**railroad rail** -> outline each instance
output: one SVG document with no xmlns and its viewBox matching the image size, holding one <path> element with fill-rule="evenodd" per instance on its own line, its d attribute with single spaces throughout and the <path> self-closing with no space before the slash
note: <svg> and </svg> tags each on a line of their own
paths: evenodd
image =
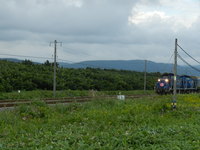
<svg viewBox="0 0 200 150">
<path fill-rule="evenodd" d="M 46 104 L 50 104 L 65 103 L 81 103 L 91 101 L 95 99 L 108 98 L 113 98 L 113 99 L 117 98 L 117 95 L 108 95 L 104 96 L 89 96 L 73 97 L 69 97 L 55 98 L 51 98 L 39 99 L 42 101 L 46 103 Z M 34 101 L 33 100 L 25 99 L 14 99 L 12 100 L 0 100 L 0 108 L 12 107 L 24 104 L 30 104 Z M 140 98 L 148 96 L 156 96 L 154 95 L 126 95 L 126 98 L 130 99 L 131 97 L 131 99 Z"/>
</svg>

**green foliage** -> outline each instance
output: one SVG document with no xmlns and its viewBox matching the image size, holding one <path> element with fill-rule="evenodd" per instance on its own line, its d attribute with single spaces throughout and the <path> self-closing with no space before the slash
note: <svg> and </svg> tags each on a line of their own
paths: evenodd
<svg viewBox="0 0 200 150">
<path fill-rule="evenodd" d="M 112 95 L 119 95 L 119 93 L 120 93 L 124 95 L 133 95 L 138 94 L 136 95 L 152 94 L 155 92 L 149 90 L 144 93 L 145 92 L 140 90 L 128 91 L 102 91 L 88 90 L 90 91 L 82 90 L 61 90 L 63 91 L 58 91 L 56 92 L 56 96 L 57 98 L 70 97 L 74 97 L 87 96 L 94 97 Z M 53 96 L 53 92 L 52 91 L 44 90 L 36 90 L 32 91 L 20 91 L 20 93 L 16 92 L 18 91 L 10 92 L 0 92 L 0 100 L 10 99 L 10 100 L 14 99 L 14 100 L 18 99 L 22 100 L 39 99 L 51 98 Z"/>
<path fill-rule="evenodd" d="M 48 116 L 49 114 L 48 115 L 49 110 L 45 103 L 41 101 L 34 101 L 29 105 L 31 106 L 23 105 L 19 106 L 18 111 L 19 115 L 21 116 L 23 120 L 26 120 L 32 118 L 43 118 Z"/>
<path fill-rule="evenodd" d="M 159 149 L 173 150 L 184 149 L 190 150 L 199 149 L 200 141 L 200 118 L 199 105 L 196 105 L 199 99 L 199 95 L 182 95 L 178 97 L 178 110 L 173 111 L 170 106 L 170 96 L 159 96 L 151 98 L 149 97 L 143 98 L 136 100 L 130 99 L 125 101 L 121 101 L 110 99 L 98 99 L 89 103 L 79 104 L 80 103 L 65 105 L 61 104 L 54 106 L 48 106 L 38 101 L 34 101 L 31 105 L 25 106 L 20 106 L 16 110 L 0 112 L 0 148 L 5 150 L 16 149 L 49 149 L 75 149 L 73 150 L 82 149 L 121 149 L 119 150 L 136 149 L 140 150 Z M 195 100 L 195 105 L 192 104 Z"/>
<path fill-rule="evenodd" d="M 126 71 L 122 70 L 96 69 L 89 68 L 83 69 L 71 69 L 61 68 L 57 67 L 57 90 L 69 90 L 67 89 L 75 90 L 92 90 L 90 89 L 99 90 L 130 90 L 139 90 L 143 89 L 143 76 L 144 76 L 142 72 Z M 0 60 L 0 69 L 1 67 L 0 76 L 0 91 L 4 92 L 8 92 L 20 90 L 25 90 L 29 91 L 42 89 L 43 90 L 52 90 L 53 84 L 53 64 L 47 61 L 43 64 L 35 64 L 29 60 L 26 60 L 20 63 L 16 63 L 3 60 Z M 147 73 L 147 89 L 153 89 L 156 80 L 160 75 L 157 73 Z"/>
</svg>

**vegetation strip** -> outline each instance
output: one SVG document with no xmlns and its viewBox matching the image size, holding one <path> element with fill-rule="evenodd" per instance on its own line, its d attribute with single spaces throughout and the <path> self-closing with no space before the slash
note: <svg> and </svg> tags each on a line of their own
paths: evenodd
<svg viewBox="0 0 200 150">
<path fill-rule="evenodd" d="M 64 103 L 71 103 L 82 102 L 91 101 L 93 99 L 111 98 L 115 98 L 118 96 L 116 95 L 106 95 L 108 96 L 103 96 L 91 97 L 87 96 L 81 97 L 69 97 L 57 98 L 53 98 L 55 99 L 51 98 L 41 99 L 41 101 L 43 101 L 47 104 Z M 20 104 L 29 104 L 33 101 L 31 100 L 3 100 L 1 101 L 0 102 L 0 107 L 11 107 L 16 106 Z M 127 95 L 127 98 L 139 98 L 147 96 L 156 96 L 154 95 Z"/>
<path fill-rule="evenodd" d="M 124 70 L 104 69 L 92 69 L 94 68 L 76 69 L 62 68 L 58 66 L 57 79 L 57 90 L 93 90 L 103 91 L 120 90 L 143 90 L 144 86 L 143 72 L 129 71 Z M 27 90 L 25 91 L 40 90 L 52 90 L 53 85 L 52 81 L 53 77 L 53 69 L 52 64 L 47 63 L 41 64 L 35 64 L 28 60 L 19 63 L 11 62 L 4 60 L 0 60 L 1 75 L 0 80 L 0 92 L 7 92 L 18 91 L 18 90 L 22 91 Z M 147 73 L 147 89 L 152 91 L 158 77 L 160 77 L 161 73 Z"/>
<path fill-rule="evenodd" d="M 0 112 L 0 149 L 5 150 L 15 150 L 40 149 L 44 150 L 55 149 L 77 150 L 88 149 L 88 150 L 103 149 L 109 150 L 114 149 L 122 150 L 135 149 L 139 150 L 150 149 L 164 149 L 169 150 L 182 149 L 193 150 L 199 149 L 200 143 L 200 110 L 200 98 L 199 94 L 191 94 L 187 95 L 178 95 L 179 102 L 176 110 L 172 111 L 170 103 L 171 95 L 151 97 L 149 96 L 143 97 L 138 100 L 125 99 L 127 101 L 115 100 L 108 98 L 95 99 L 89 103 L 72 103 L 68 105 L 59 104 L 52 106 L 50 106 L 39 100 L 34 101 L 29 105 L 21 105 L 9 111 L 4 111 Z"/>
</svg>

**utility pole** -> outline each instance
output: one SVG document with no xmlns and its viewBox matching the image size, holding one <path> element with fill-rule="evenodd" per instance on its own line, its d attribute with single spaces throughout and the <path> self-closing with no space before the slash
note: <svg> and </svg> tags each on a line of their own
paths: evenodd
<svg viewBox="0 0 200 150">
<path fill-rule="evenodd" d="M 147 66 L 147 60 L 143 61 L 145 62 L 144 65 L 144 92 L 146 92 L 146 78 Z"/>
<path fill-rule="evenodd" d="M 53 42 L 50 42 L 50 46 L 52 43 L 54 43 L 54 70 L 53 83 L 53 95 L 55 98 L 56 94 L 56 59 L 57 55 L 56 57 L 57 51 L 57 43 L 60 43 L 62 46 L 62 42 L 57 42 L 56 40 Z"/>
<path fill-rule="evenodd" d="M 174 59 L 174 71 L 173 69 L 174 74 L 174 78 L 173 93 L 172 108 L 175 109 L 176 109 L 177 95 L 176 97 L 177 93 L 177 47 L 178 43 L 177 45 L 177 39 L 175 39 L 175 44 Z"/>
</svg>

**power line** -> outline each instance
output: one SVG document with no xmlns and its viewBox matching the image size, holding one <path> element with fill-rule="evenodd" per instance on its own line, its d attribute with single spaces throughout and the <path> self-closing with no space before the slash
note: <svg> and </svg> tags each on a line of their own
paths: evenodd
<svg viewBox="0 0 200 150">
<path fill-rule="evenodd" d="M 106 66 L 105 67 L 101 66 L 93 65 L 81 62 L 76 62 L 68 60 L 62 59 L 58 59 L 60 58 L 56 59 L 59 60 L 63 62 L 72 63 L 80 64 L 84 66 L 93 68 L 108 69 L 113 69 L 113 68 Z M 39 57 L 35 56 L 21 55 L 6 54 L 0 54 L 0 55 L 5 56 L 13 56 L 17 57 L 30 58 L 44 59 L 48 59 L 53 60 L 53 58 L 47 57 Z"/>
<path fill-rule="evenodd" d="M 168 63 L 170 63 L 170 61 L 171 61 L 173 56 L 174 56 L 174 52 L 170 57 L 170 59 L 169 58 Z"/>
<path fill-rule="evenodd" d="M 30 58 L 45 59 L 49 59 L 53 60 L 53 58 L 47 57 L 39 57 L 35 56 L 21 55 L 6 54 L 1 53 L 3 54 L 0 54 L 2 56 L 12 56 L 17 57 Z M 81 64 L 85 66 L 91 67 L 105 69 L 102 67 L 98 66 L 84 63 L 80 62 L 76 62 L 68 60 L 62 59 L 57 59 L 64 62 L 72 63 Z M 108 68 L 110 67 L 105 67 Z M 110 69 L 112 69 L 111 67 Z"/>
<path fill-rule="evenodd" d="M 92 56 L 88 54 L 84 53 L 86 52 L 81 52 L 84 51 L 83 49 L 80 53 L 80 49 L 78 50 L 79 49 L 74 49 L 66 47 L 64 47 L 64 51 L 65 50 L 78 51 L 78 53 L 86 56 Z M 67 51 L 69 53 L 73 55 L 75 54 L 73 52 Z"/>
<path fill-rule="evenodd" d="M 49 57 L 44 57 L 30 56 L 24 55 L 20 55 L 6 54 L 0 54 L 2 56 L 9 56 L 20 57 L 31 58 L 44 59 L 53 59 Z"/>
<path fill-rule="evenodd" d="M 190 67 L 198 72 L 200 72 L 200 69 L 197 68 L 191 65 L 178 54 L 178 57 L 186 64 Z"/>
<path fill-rule="evenodd" d="M 174 53 L 172 53 L 172 54 L 167 62 L 167 64 L 170 64 L 171 61 L 174 55 Z M 170 73 L 171 72 L 173 71 L 173 63 L 171 63 L 172 66 L 171 67 Z"/>
<path fill-rule="evenodd" d="M 187 55 L 195 61 L 200 64 L 200 62 L 194 58 L 184 50 L 181 46 L 177 44 L 178 47 Z"/>
<path fill-rule="evenodd" d="M 72 63 L 77 63 L 69 60 L 59 59 L 60 58 L 56 59 L 59 60 L 63 62 Z"/>
<path fill-rule="evenodd" d="M 105 67 L 94 65 L 88 64 L 81 62 L 75 62 L 67 60 L 59 59 L 57 59 L 64 62 L 73 63 L 80 64 L 87 67 L 91 67 L 96 68 L 105 69 Z M 114 69 L 112 68 L 107 66 L 106 69 Z"/>
</svg>

